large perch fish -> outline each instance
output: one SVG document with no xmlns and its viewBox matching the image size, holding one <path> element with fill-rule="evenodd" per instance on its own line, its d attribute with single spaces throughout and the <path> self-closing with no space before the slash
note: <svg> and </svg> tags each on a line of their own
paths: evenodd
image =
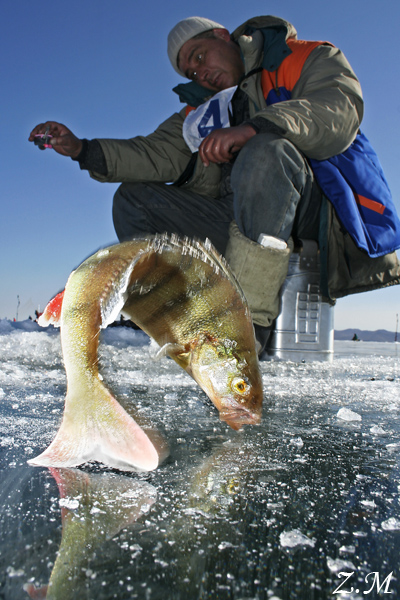
<svg viewBox="0 0 400 600">
<path fill-rule="evenodd" d="M 219 411 L 220 417 L 236 430 L 245 424 L 258 424 L 261 418 L 262 386 L 251 316 L 245 297 L 224 260 L 210 244 L 165 235 L 126 242 L 100 250 L 82 263 L 70 276 L 64 292 L 55 297 L 47 306 L 40 320 L 41 325 L 60 324 L 62 348 L 68 385 L 62 424 L 53 442 L 43 453 L 29 462 L 36 465 L 63 467 L 75 466 L 93 459 L 123 470 L 151 470 L 157 467 L 163 452 L 125 411 L 102 382 L 98 369 L 98 349 L 100 329 L 108 326 L 121 312 L 132 320 L 161 346 L 164 352 L 188 372 L 207 394 Z"/>
</svg>

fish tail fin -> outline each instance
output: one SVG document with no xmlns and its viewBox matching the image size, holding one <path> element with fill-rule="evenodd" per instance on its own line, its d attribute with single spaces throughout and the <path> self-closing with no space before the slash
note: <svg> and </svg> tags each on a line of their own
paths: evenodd
<svg viewBox="0 0 400 600">
<path fill-rule="evenodd" d="M 51 324 L 56 327 L 60 327 L 61 311 L 62 305 L 65 289 L 59 293 L 46 305 L 45 309 L 38 319 L 38 324 L 42 327 L 46 327 Z"/>
<path fill-rule="evenodd" d="M 97 461 L 114 468 L 127 471 L 149 471 L 155 469 L 168 453 L 165 442 L 157 431 L 144 431 L 116 400 L 98 378 L 84 391 L 85 401 L 81 402 L 82 394 L 68 392 L 66 397 L 64 415 L 59 431 L 50 446 L 40 455 L 28 461 L 31 465 L 53 467 L 71 467 L 92 461 Z"/>
</svg>

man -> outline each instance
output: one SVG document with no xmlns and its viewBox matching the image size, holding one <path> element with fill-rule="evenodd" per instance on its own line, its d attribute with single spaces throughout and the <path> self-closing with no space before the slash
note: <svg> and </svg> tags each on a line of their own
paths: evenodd
<svg viewBox="0 0 400 600">
<path fill-rule="evenodd" d="M 358 131 L 364 113 L 360 84 L 343 54 L 329 43 L 300 41 L 291 23 L 275 17 L 267 16 L 251 19 L 230 34 L 221 24 L 199 17 L 184 19 L 173 28 L 168 37 L 168 54 L 174 70 L 191 81 L 174 89 L 187 106 L 167 119 L 152 135 L 125 140 L 80 140 L 65 126 L 52 122 L 39 125 L 31 132 L 30 141 L 49 128 L 53 149 L 75 160 L 98 181 L 123 182 L 114 197 L 113 215 L 116 232 L 121 241 L 141 233 L 171 232 L 201 238 L 208 237 L 225 256 L 239 280 L 247 297 L 258 333 L 266 332 L 279 312 L 279 292 L 286 275 L 294 238 L 318 240 L 321 256 L 323 293 L 333 301 L 339 297 L 400 282 L 400 266 L 394 250 L 400 246 L 400 226 L 383 173 L 368 140 Z"/>
</svg>

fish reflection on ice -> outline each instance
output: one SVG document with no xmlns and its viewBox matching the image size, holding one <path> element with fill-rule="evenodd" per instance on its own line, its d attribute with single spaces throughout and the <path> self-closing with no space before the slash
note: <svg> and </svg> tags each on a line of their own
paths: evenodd
<svg viewBox="0 0 400 600">
<path fill-rule="evenodd" d="M 156 489 L 149 483 L 110 473 L 95 474 L 73 469 L 61 469 L 49 468 L 59 488 L 62 523 L 62 536 L 61 543 L 48 585 L 38 588 L 31 584 L 25 584 L 24 589 L 32 599 L 46 598 L 48 600 L 71 600 L 78 597 L 79 589 L 85 582 L 90 574 L 90 562 L 96 551 L 108 540 L 114 537 L 124 528 L 136 522 L 140 517 L 148 512 L 157 499 Z"/>
</svg>

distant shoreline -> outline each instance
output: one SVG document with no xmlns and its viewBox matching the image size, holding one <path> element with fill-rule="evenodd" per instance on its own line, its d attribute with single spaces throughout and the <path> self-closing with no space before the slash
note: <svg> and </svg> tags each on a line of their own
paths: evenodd
<svg viewBox="0 0 400 600">
<path fill-rule="evenodd" d="M 395 332 L 391 332 L 383 329 L 372 331 L 368 330 L 352 329 L 349 328 L 344 330 L 334 330 L 334 341 L 353 341 L 355 344 L 357 341 L 366 342 L 382 342 L 395 343 Z M 21 329 L 27 331 L 39 331 L 44 330 L 35 321 L 27 319 L 25 320 L 13 321 L 6 318 L 0 320 L 0 333 L 8 331 L 10 329 Z M 397 335 L 397 340 L 400 344 L 400 331 Z M 353 340 L 355 334 L 358 338 L 357 340 Z"/>
<path fill-rule="evenodd" d="M 347 329 L 343 330 L 334 330 L 334 337 L 335 341 L 352 341 L 355 333 L 359 341 L 368 342 L 395 342 L 395 332 L 391 332 L 383 329 L 372 331 L 368 330 L 352 329 Z M 400 341 L 400 332 L 397 335 L 397 341 Z"/>
</svg>

